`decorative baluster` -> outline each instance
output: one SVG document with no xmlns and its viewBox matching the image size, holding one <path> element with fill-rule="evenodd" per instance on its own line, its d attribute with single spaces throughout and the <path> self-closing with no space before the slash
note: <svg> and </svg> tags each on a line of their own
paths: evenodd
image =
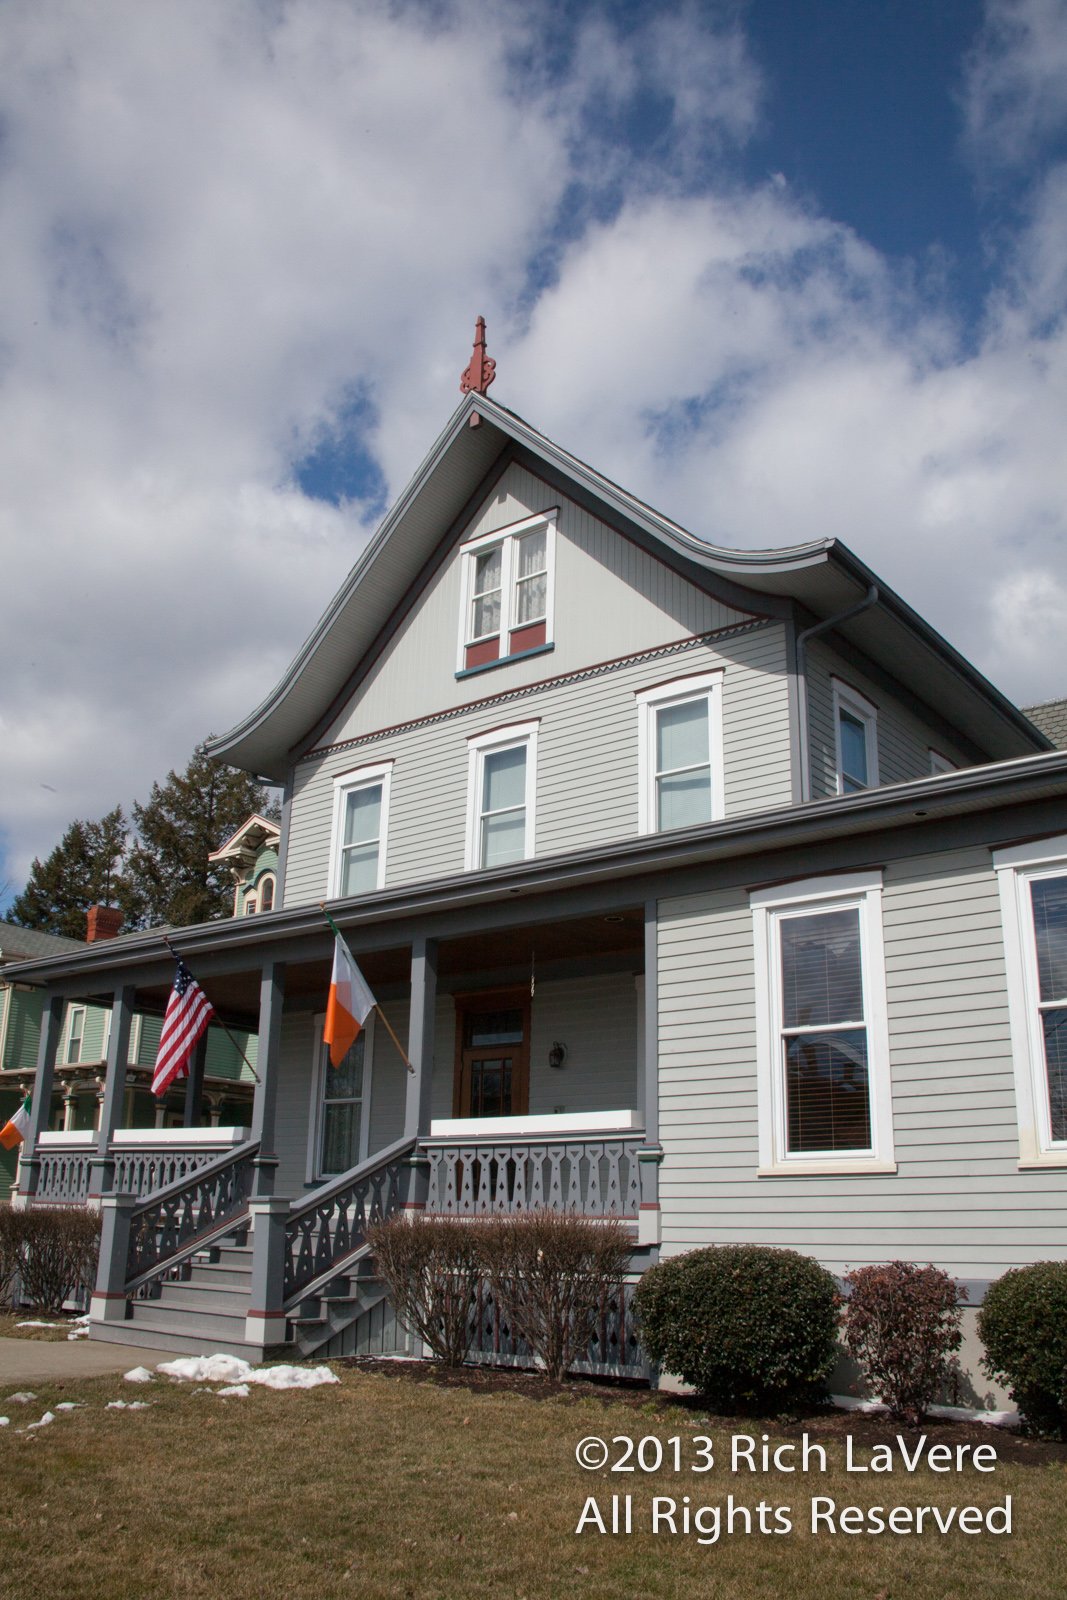
<svg viewBox="0 0 1067 1600">
<path fill-rule="evenodd" d="M 582 1179 L 581 1165 L 585 1147 L 581 1145 L 569 1145 L 567 1149 L 569 1180 L 565 1208 L 567 1212 L 580 1214 L 583 1210 Z"/>
<path fill-rule="evenodd" d="M 566 1151 L 565 1146 L 549 1146 L 547 1152 L 549 1163 L 549 1184 L 546 1199 L 547 1207 L 554 1211 L 562 1211 L 564 1207 L 562 1164 Z"/>
</svg>

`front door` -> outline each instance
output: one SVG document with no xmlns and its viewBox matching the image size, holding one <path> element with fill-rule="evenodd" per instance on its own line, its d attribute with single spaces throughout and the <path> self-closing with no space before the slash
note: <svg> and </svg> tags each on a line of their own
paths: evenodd
<svg viewBox="0 0 1067 1600">
<path fill-rule="evenodd" d="M 457 1042 L 453 1114 L 458 1117 L 503 1117 L 524 1115 L 529 1109 L 529 995 L 527 990 L 500 990 L 457 997 Z"/>
</svg>

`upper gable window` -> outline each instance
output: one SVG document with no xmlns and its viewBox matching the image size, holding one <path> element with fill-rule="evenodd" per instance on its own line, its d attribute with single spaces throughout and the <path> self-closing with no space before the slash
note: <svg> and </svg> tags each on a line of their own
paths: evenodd
<svg viewBox="0 0 1067 1600">
<path fill-rule="evenodd" d="M 333 834 L 328 894 L 332 897 L 369 893 L 383 887 L 385 879 L 387 831 L 392 762 L 356 769 L 335 779 L 335 800 Z"/>
<path fill-rule="evenodd" d="M 723 817 L 723 782 L 721 704 L 723 669 L 638 691 L 640 792 L 639 797 L 639 832 L 646 833 L 709 822 Z"/>
<path fill-rule="evenodd" d="M 457 671 L 461 673 L 485 668 L 530 652 L 551 647 L 553 636 L 553 584 L 556 511 L 552 511 L 473 539 L 462 547 L 462 606 Z"/>
<path fill-rule="evenodd" d="M 878 785 L 877 708 L 854 689 L 835 678 L 833 682 L 833 693 L 836 753 L 837 793 L 850 794 Z"/>
</svg>

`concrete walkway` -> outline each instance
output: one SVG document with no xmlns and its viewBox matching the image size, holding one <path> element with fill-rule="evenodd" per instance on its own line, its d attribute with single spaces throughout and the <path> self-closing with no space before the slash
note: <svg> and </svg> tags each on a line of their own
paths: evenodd
<svg viewBox="0 0 1067 1600">
<path fill-rule="evenodd" d="M 0 1342 L 0 1401 L 6 1392 L 34 1383 L 79 1379 L 126 1371 L 142 1365 L 152 1370 L 159 1361 L 174 1357 L 175 1352 L 86 1339 L 55 1341 L 1 1337 Z"/>
</svg>

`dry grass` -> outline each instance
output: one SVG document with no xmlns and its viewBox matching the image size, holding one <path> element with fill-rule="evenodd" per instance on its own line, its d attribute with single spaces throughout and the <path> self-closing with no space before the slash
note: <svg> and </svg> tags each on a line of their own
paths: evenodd
<svg viewBox="0 0 1067 1600">
<path fill-rule="evenodd" d="M 718 1596 L 738 1600 L 787 1595 L 833 1600 L 976 1600 L 1020 1593 L 1034 1600 L 1061 1596 L 1067 1478 L 1063 1465 L 1001 1466 L 993 1475 L 856 1477 L 835 1468 L 825 1477 L 732 1478 L 721 1466 L 704 1478 L 586 1473 L 574 1463 L 574 1445 L 585 1435 L 691 1434 L 702 1430 L 693 1415 L 665 1416 L 596 1400 L 534 1402 L 519 1395 L 468 1392 L 346 1370 L 341 1386 L 225 1400 L 189 1385 L 134 1386 L 115 1379 L 38 1386 L 34 1407 L 0 1407 L 13 1416 L 0 1438 L 6 1516 L 0 1529 L 0 1591 L 27 1600 L 142 1600 L 149 1596 L 267 1600 L 486 1595 L 516 1597 Z M 1016 1531 L 1012 1535 L 822 1536 L 735 1536 L 707 1549 L 684 1537 L 574 1535 L 585 1496 L 632 1492 L 640 1526 L 655 1494 L 717 1502 L 731 1490 L 749 1506 L 761 1499 L 805 1509 L 813 1492 L 851 1503 L 993 1503 L 1014 1495 Z M 62 1398 L 87 1403 L 36 1433 L 15 1432 Z M 106 1411 L 106 1400 L 150 1399 L 146 1412 Z"/>
<path fill-rule="evenodd" d="M 7 1338 L 17 1337 L 50 1341 L 63 1341 L 74 1328 L 73 1319 L 65 1319 L 47 1313 L 27 1310 L 16 1313 L 0 1313 L 0 1337 Z M 20 1327 L 19 1324 L 36 1321 L 62 1325 L 57 1327 Z"/>
</svg>

